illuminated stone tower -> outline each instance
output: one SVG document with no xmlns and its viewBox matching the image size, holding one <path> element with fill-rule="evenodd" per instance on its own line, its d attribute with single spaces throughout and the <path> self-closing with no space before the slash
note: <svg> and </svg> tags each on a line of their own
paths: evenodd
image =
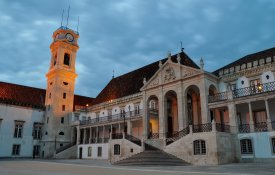
<svg viewBox="0 0 275 175">
<path fill-rule="evenodd" d="M 47 79 L 47 85 L 45 103 L 46 109 L 45 116 L 44 131 L 43 136 L 42 155 L 46 158 L 54 156 L 55 150 L 71 142 L 71 131 L 69 123 L 69 117 L 73 110 L 75 80 L 77 76 L 75 69 L 76 54 L 78 49 L 79 49 L 77 41 L 79 37 L 78 33 L 66 27 L 62 26 L 55 31 L 52 36 L 53 40 L 50 46 L 51 52 L 51 59 L 49 71 L 46 75 Z"/>
</svg>

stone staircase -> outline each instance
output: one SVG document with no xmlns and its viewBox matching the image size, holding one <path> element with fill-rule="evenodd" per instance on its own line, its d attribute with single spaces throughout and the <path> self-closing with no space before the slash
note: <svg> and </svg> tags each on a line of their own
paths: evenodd
<svg viewBox="0 0 275 175">
<path fill-rule="evenodd" d="M 132 156 L 126 159 L 114 163 L 115 165 L 128 166 L 180 166 L 187 165 L 188 163 L 176 157 L 161 150 L 155 149 L 151 147 L 150 146 L 149 150 L 145 150 L 145 151 Z"/>
</svg>

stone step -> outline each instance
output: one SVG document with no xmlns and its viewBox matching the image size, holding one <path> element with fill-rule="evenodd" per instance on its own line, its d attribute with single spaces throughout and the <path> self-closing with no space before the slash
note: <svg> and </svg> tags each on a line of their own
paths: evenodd
<svg viewBox="0 0 275 175">
<path fill-rule="evenodd" d="M 188 163 L 172 155 L 160 150 L 151 150 L 149 151 L 145 151 L 132 156 L 128 158 L 114 163 L 115 165 L 132 166 L 145 166 L 143 165 L 149 166 L 153 165 L 154 166 L 158 165 L 161 166 L 178 166 L 187 165 Z"/>
</svg>

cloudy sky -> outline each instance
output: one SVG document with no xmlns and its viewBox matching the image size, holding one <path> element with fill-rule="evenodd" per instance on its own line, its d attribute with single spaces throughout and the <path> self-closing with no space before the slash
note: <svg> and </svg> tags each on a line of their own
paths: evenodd
<svg viewBox="0 0 275 175">
<path fill-rule="evenodd" d="M 205 70 L 213 71 L 243 56 L 275 46 L 275 1 L 271 0 L 155 0 L 70 0 L 70 12 L 69 27 L 76 30 L 78 15 L 80 19 L 79 31 L 80 35 L 79 44 L 80 48 L 77 57 L 77 68 L 78 77 L 76 87 L 77 94 L 95 97 L 106 84 L 111 80 L 113 72 L 118 76 L 145 65 L 166 57 L 169 50 L 174 54 L 180 51 L 180 40 L 186 52 L 197 64 L 202 56 L 205 61 Z M 0 81 L 2 81 L 43 88 L 47 87 L 45 75 L 48 69 L 51 56 L 49 46 L 52 40 L 51 35 L 60 25 L 62 9 L 68 7 L 68 0 L 0 0 Z"/>
</svg>

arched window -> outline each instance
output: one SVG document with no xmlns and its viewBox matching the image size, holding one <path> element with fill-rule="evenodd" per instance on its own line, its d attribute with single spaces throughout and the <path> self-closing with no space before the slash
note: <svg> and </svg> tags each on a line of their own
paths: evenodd
<svg viewBox="0 0 275 175">
<path fill-rule="evenodd" d="M 120 155 L 120 145 L 119 144 L 115 144 L 114 147 L 114 155 Z"/>
<path fill-rule="evenodd" d="M 154 110 L 157 109 L 157 105 L 155 100 L 151 100 L 149 104 L 149 108 Z"/>
<path fill-rule="evenodd" d="M 252 143 L 251 139 L 242 139 L 241 141 L 240 139 L 241 150 L 241 154 L 253 154 L 253 150 Z"/>
<path fill-rule="evenodd" d="M 60 130 L 59 135 L 64 135 L 64 133 L 65 132 L 61 131 Z"/>
<path fill-rule="evenodd" d="M 64 55 L 64 64 L 69 66 L 70 64 L 70 54 L 66 53 Z"/>
<path fill-rule="evenodd" d="M 194 155 L 206 155 L 206 145 L 204 140 L 195 140 L 194 142 L 193 140 Z"/>
</svg>

